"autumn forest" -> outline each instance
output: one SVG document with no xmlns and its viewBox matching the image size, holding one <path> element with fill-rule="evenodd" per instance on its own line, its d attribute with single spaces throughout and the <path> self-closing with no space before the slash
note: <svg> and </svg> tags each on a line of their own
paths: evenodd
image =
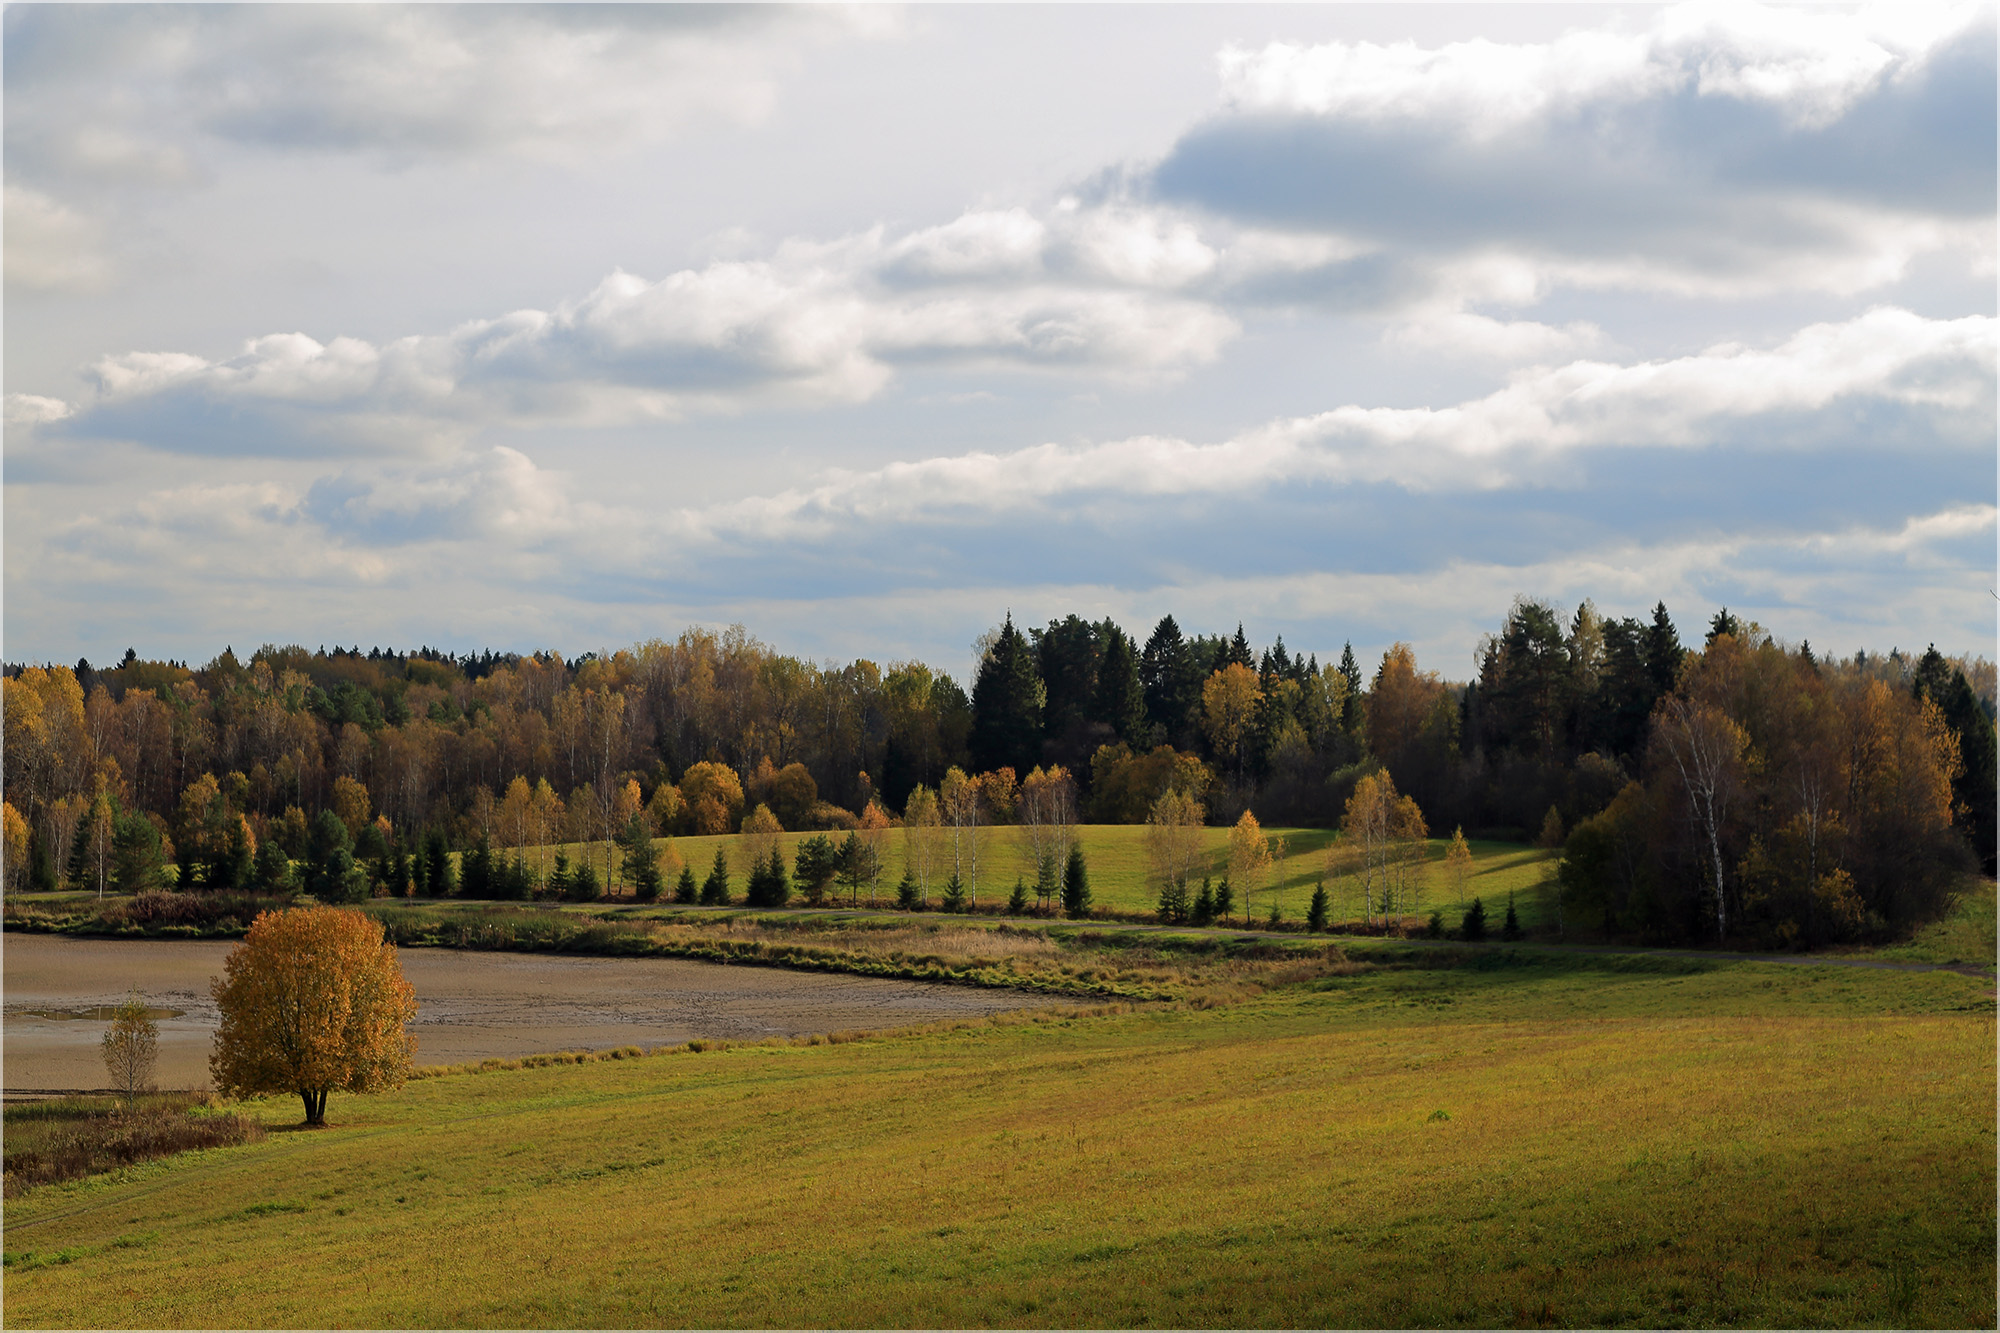
<svg viewBox="0 0 2000 1333">
<path fill-rule="evenodd" d="M 1733 939 L 1780 947 L 1887 937 L 1937 915 L 1964 873 L 1994 863 L 1994 667 L 1938 654 L 1827 657 L 1719 611 L 1699 644 L 1685 643 L 1663 604 L 1643 618 L 1605 618 L 1587 601 L 1571 614 L 1522 598 L 1481 646 L 1476 680 L 1450 683 L 1399 643 L 1365 668 L 1349 649 L 1329 663 L 1233 634 L 1187 635 L 1169 615 L 1141 642 L 1114 623 L 1070 616 L 1024 632 L 1010 618 L 982 640 L 972 689 L 921 662 L 816 664 L 776 652 L 736 626 L 579 658 L 264 646 L 246 660 L 227 650 L 200 668 L 128 654 L 116 667 L 8 667 L 5 690 L 8 887 L 275 889 L 323 836 L 347 842 L 374 892 L 445 886 L 452 853 L 615 840 L 689 834 L 890 828 L 907 820 L 1033 823 L 1035 800 L 1061 800 L 1071 822 L 1133 825 L 1169 819 L 1340 827 L 1356 818 L 1356 792 L 1399 800 L 1417 836 L 1539 839 L 1561 848 L 1562 892 L 1582 927 L 1636 940 Z M 546 888 L 547 859 L 515 855 L 534 884 Z"/>
</svg>

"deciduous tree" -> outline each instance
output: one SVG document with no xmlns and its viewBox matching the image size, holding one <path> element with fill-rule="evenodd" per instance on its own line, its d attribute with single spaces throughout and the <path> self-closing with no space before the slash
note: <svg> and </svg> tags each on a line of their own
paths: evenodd
<svg viewBox="0 0 2000 1333">
<path fill-rule="evenodd" d="M 116 1010 L 101 1042 L 102 1056 L 113 1087 L 128 1097 L 150 1087 L 157 1059 L 158 1027 L 135 989 Z"/>
<path fill-rule="evenodd" d="M 333 1089 L 362 1093 L 400 1086 L 408 1074 L 416 1044 L 407 1029 L 417 1007 L 413 988 L 403 979 L 394 949 L 376 921 L 360 912 L 316 905 L 260 915 L 225 961 L 225 975 L 210 988 L 221 1014 L 209 1066 L 217 1086 L 232 1096 L 293 1091 L 303 1099 L 307 1125 L 324 1124 L 327 1097 Z"/>
</svg>

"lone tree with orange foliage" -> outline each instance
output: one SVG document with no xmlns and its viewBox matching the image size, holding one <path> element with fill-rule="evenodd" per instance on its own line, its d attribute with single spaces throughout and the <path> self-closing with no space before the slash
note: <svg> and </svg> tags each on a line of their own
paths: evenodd
<svg viewBox="0 0 2000 1333">
<path fill-rule="evenodd" d="M 225 962 L 226 977 L 213 982 L 210 990 L 222 1013 L 209 1066 L 217 1086 L 232 1095 L 295 1091 L 304 1101 L 307 1125 L 324 1125 L 327 1095 L 334 1088 L 359 1093 L 400 1086 L 409 1073 L 415 1041 L 406 1029 L 417 1008 L 413 988 L 402 977 L 394 949 L 377 922 L 357 911 L 318 906 L 261 914 Z"/>
</svg>

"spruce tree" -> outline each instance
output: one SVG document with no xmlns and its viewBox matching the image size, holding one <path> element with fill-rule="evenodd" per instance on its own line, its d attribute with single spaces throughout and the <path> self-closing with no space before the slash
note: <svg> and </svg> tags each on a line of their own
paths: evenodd
<svg viewBox="0 0 2000 1333">
<path fill-rule="evenodd" d="M 426 839 L 427 881 L 431 897 L 442 898 L 453 896 L 457 889 L 457 879 L 451 859 L 449 845 L 442 830 L 432 829 Z"/>
<path fill-rule="evenodd" d="M 1343 708 L 1342 729 L 1350 733 L 1356 733 L 1361 729 L 1364 691 L 1363 676 L 1352 651 L 1351 642 L 1344 644 L 1338 671 L 1347 682 L 1347 691 Z"/>
<path fill-rule="evenodd" d="M 705 905 L 727 905 L 730 901 L 730 882 L 728 862 L 724 848 L 717 846 L 711 869 L 701 888 L 700 902 Z"/>
<path fill-rule="evenodd" d="M 472 850 L 461 856 L 460 889 L 462 896 L 473 899 L 486 899 L 493 896 L 492 872 L 493 862 L 490 837 L 482 831 L 479 841 Z"/>
<path fill-rule="evenodd" d="M 1158 622 L 1141 653 L 1139 669 L 1148 722 L 1158 738 L 1170 744 L 1182 745 L 1200 701 L 1201 679 L 1186 640 L 1173 616 L 1167 614 Z"/>
<path fill-rule="evenodd" d="M 1146 720 L 1145 695 L 1140 676 L 1138 651 L 1132 639 L 1108 618 L 1098 626 L 1102 652 L 1098 668 L 1097 688 L 1090 719 L 1108 725 L 1121 740 L 1138 746 Z"/>
<path fill-rule="evenodd" d="M 1206 927 L 1214 922 L 1216 915 L 1215 899 L 1213 889 L 1208 876 L 1204 876 L 1202 887 L 1194 899 L 1191 910 L 1191 923 L 1198 926 Z"/>
<path fill-rule="evenodd" d="M 907 870 L 897 887 L 897 905 L 900 910 L 915 911 L 921 909 L 921 898 L 918 884 L 914 872 Z"/>
<path fill-rule="evenodd" d="M 551 871 L 543 891 L 550 899 L 558 901 L 567 899 L 571 890 L 571 872 L 566 854 L 558 849 L 554 856 Z"/>
<path fill-rule="evenodd" d="M 568 900 L 576 902 L 591 902 L 597 900 L 600 895 L 600 889 L 595 870 L 588 857 L 583 857 L 570 876 Z"/>
<path fill-rule="evenodd" d="M 1513 895 L 1510 891 L 1507 908 L 1504 919 L 1502 933 L 1504 939 L 1511 941 L 1521 938 L 1522 933 L 1515 906 Z"/>
<path fill-rule="evenodd" d="M 696 904 L 699 898 L 699 890 L 695 875 L 691 867 L 684 865 L 678 878 L 674 895 L 676 903 L 687 904 Z"/>
<path fill-rule="evenodd" d="M 781 851 L 773 844 L 769 860 L 768 882 L 771 901 L 769 906 L 784 907 L 789 899 L 791 888 L 786 866 Z"/>
<path fill-rule="evenodd" d="M 1091 904 L 1091 894 L 1086 863 L 1080 844 L 1073 844 L 1068 857 L 1063 879 L 1062 898 L 1064 914 L 1071 919 L 1082 919 L 1088 915 Z"/>
<path fill-rule="evenodd" d="M 332 810 L 322 810 L 309 827 L 306 861 L 305 890 L 324 903 L 347 902 L 353 894 L 355 865 L 351 847 L 351 840 L 345 825 Z"/>
<path fill-rule="evenodd" d="M 1329 910 L 1328 896 L 1323 882 L 1317 884 L 1308 909 L 1307 922 L 1309 930 L 1316 933 L 1324 931 L 1327 925 Z"/>
<path fill-rule="evenodd" d="M 1487 931 L 1486 911 L 1480 898 L 1476 896 L 1463 914 L 1460 931 L 1462 938 L 1468 941 L 1479 941 L 1485 939 Z"/>
<path fill-rule="evenodd" d="M 963 882 L 958 874 L 954 873 L 948 882 L 940 904 L 941 910 L 950 913 L 962 913 L 967 907 L 967 895 Z"/>
<path fill-rule="evenodd" d="M 1024 880 L 1018 875 L 1007 905 L 1007 910 L 1010 915 L 1023 915 L 1028 911 L 1027 891 Z"/>
<path fill-rule="evenodd" d="M 1229 920 L 1233 910 L 1233 889 L 1229 880 L 1225 875 L 1220 881 L 1215 889 L 1214 908 L 1216 918 L 1225 922 Z"/>
<path fill-rule="evenodd" d="M 1039 859 L 1037 867 L 1036 903 L 1037 911 L 1053 911 L 1061 894 L 1061 873 L 1052 854 L 1046 854 Z"/>
<path fill-rule="evenodd" d="M 259 846 L 250 881 L 260 891 L 267 893 L 278 893 L 293 887 L 291 864 L 277 840 L 268 838 Z"/>
<path fill-rule="evenodd" d="M 1018 774 L 1026 774 L 1039 761 L 1042 724 L 1043 687 L 1034 650 L 1008 616 L 996 641 L 980 665 L 972 694 L 973 726 L 970 745 L 975 766 L 986 771 L 1011 766 Z"/>
<path fill-rule="evenodd" d="M 663 885 L 653 844 L 652 833 L 642 814 L 634 813 L 619 839 L 624 848 L 623 875 L 634 887 L 635 898 L 642 902 L 652 902 L 658 899 Z"/>
</svg>

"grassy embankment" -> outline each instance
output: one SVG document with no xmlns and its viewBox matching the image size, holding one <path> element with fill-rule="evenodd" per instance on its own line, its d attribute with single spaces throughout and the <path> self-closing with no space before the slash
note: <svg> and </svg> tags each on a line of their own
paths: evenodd
<svg viewBox="0 0 2000 1333">
<path fill-rule="evenodd" d="M 778 1044 L 419 1080 L 393 1096 L 334 1098 L 331 1126 L 32 1191 L 6 1209 L 9 1325 L 1361 1325 L 1994 1325 L 1994 1017 L 1989 980 L 1832 967 L 1405 950 L 1399 966 L 1350 966 L 1228 1006 L 1003 1021 L 833 1044 Z M 251 1104 L 274 1129 L 297 1120 L 295 1101 Z"/>
</svg>

